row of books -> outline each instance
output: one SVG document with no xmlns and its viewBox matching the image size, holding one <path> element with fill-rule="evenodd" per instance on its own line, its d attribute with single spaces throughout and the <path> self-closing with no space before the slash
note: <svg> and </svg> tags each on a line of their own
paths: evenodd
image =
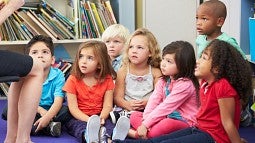
<svg viewBox="0 0 255 143">
<path fill-rule="evenodd" d="M 70 74 L 72 66 L 72 61 L 62 59 L 58 59 L 58 61 L 57 59 L 53 65 L 53 67 L 58 68 L 64 73 L 65 77 L 66 80 Z"/>
<path fill-rule="evenodd" d="M 100 37 L 106 28 L 111 25 L 117 23 L 117 22 L 113 13 L 113 11 L 109 0 L 105 1 L 97 0 L 80 0 L 78 4 L 79 9 L 78 18 L 80 19 L 78 23 L 78 27 L 80 32 L 79 35 L 80 38 L 91 38 Z"/>
<path fill-rule="evenodd" d="M 60 59 L 56 61 L 55 64 L 51 65 L 54 66 L 52 67 L 59 68 L 64 74 L 66 80 L 70 74 L 72 65 L 72 61 L 62 60 L 64 59 Z M 10 83 L 8 82 L 3 82 L 5 83 L 0 83 L 0 100 L 7 99 L 8 92 L 10 85 Z"/>
<path fill-rule="evenodd" d="M 77 21 L 71 20 L 59 12 L 55 9 L 48 3 L 43 0 L 39 2 L 28 2 L 7 19 L 0 27 L 0 36 L 2 37 L 1 41 L 9 41 L 30 40 L 34 36 L 39 34 L 44 35 L 50 36 L 54 40 L 73 39 L 92 38 L 99 38 L 105 29 L 110 25 L 117 23 L 112 10 L 109 0 L 104 1 L 98 0 L 77 0 L 76 3 L 78 8 L 77 13 Z"/>
</svg>

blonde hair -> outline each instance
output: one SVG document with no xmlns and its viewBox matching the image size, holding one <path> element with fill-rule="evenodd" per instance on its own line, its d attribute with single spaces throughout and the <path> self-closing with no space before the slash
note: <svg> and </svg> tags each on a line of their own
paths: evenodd
<svg viewBox="0 0 255 143">
<path fill-rule="evenodd" d="M 116 74 L 111 64 L 109 55 L 107 53 L 107 48 L 104 42 L 95 40 L 90 40 L 80 44 L 78 51 L 77 51 L 75 59 L 72 70 L 72 75 L 73 75 L 79 79 L 82 79 L 85 75 L 80 71 L 79 64 L 79 60 L 80 54 L 82 49 L 89 48 L 93 49 L 94 54 L 95 56 L 98 60 L 99 67 L 96 72 L 96 78 L 100 80 L 98 81 L 103 81 L 106 76 L 111 74 L 114 80 L 116 76 Z"/>
<path fill-rule="evenodd" d="M 108 39 L 118 37 L 120 38 L 124 41 L 125 45 L 128 40 L 130 33 L 128 29 L 124 26 L 120 24 L 113 24 L 106 28 L 102 35 L 102 41 L 106 42 Z"/>
<path fill-rule="evenodd" d="M 151 58 L 150 56 L 147 63 L 153 67 L 158 68 L 160 67 L 161 58 L 160 51 L 161 51 L 158 43 L 156 38 L 155 37 L 152 32 L 145 28 L 139 28 L 132 34 L 128 42 L 128 45 L 125 51 L 123 59 L 123 64 L 127 65 L 130 61 L 129 62 L 128 54 L 130 43 L 133 37 L 140 35 L 146 37 L 148 42 L 148 47 L 151 54 Z"/>
</svg>

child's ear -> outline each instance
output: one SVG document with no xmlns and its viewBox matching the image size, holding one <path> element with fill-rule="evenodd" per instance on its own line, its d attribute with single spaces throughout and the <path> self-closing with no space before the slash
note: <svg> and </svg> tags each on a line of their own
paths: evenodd
<svg viewBox="0 0 255 143">
<path fill-rule="evenodd" d="M 225 21 L 225 18 L 224 17 L 220 17 L 219 19 L 218 17 L 217 26 L 222 27 Z"/>
<path fill-rule="evenodd" d="M 52 60 L 51 64 L 53 65 L 55 62 L 55 56 L 52 56 Z"/>
</svg>

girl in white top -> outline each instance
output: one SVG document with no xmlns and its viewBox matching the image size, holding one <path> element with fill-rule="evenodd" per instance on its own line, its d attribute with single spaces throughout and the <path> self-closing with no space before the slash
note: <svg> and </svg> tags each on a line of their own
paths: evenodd
<svg viewBox="0 0 255 143">
<path fill-rule="evenodd" d="M 128 45 L 125 51 L 123 59 L 123 66 L 119 70 L 117 74 L 116 85 L 114 93 L 114 102 L 117 106 L 122 108 L 123 110 L 130 111 L 143 111 L 147 103 L 149 97 L 153 91 L 154 86 L 158 79 L 162 74 L 159 68 L 160 63 L 161 59 L 160 54 L 160 49 L 157 41 L 154 35 L 148 30 L 144 28 L 140 28 L 135 31 L 131 36 L 130 40 L 128 41 Z"/>
</svg>

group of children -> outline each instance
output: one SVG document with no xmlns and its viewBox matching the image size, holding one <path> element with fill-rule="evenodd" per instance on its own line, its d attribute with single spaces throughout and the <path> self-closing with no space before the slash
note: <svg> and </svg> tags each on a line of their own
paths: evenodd
<svg viewBox="0 0 255 143">
<path fill-rule="evenodd" d="M 137 29 L 130 35 L 128 29 L 119 24 L 110 25 L 102 34 L 102 41 L 94 40 L 89 40 L 81 44 L 76 54 L 71 73 L 66 82 L 64 77 L 60 70 L 50 67 L 55 62 L 53 44 L 51 38 L 40 35 L 36 36 L 27 44 L 25 53 L 42 61 L 44 71 L 42 93 L 31 134 L 45 133 L 54 136 L 61 136 L 61 126 L 65 125 L 68 133 L 77 138 L 81 142 L 150 142 L 215 143 L 246 142 L 238 134 L 241 108 L 245 106 L 249 97 L 252 93 L 251 70 L 243 52 L 234 39 L 220 31 L 226 17 L 226 6 L 219 0 L 210 0 L 201 4 L 197 10 L 197 30 L 199 34 L 196 41 L 198 48 L 198 56 L 197 61 L 193 45 L 185 41 L 174 41 L 164 47 L 161 54 L 161 50 L 155 36 L 148 29 L 142 28 Z M 67 106 L 63 105 L 65 98 L 66 93 Z M 6 112 L 4 117 L 9 119 Z M 124 140 L 127 136 L 132 139 Z"/>
</svg>

